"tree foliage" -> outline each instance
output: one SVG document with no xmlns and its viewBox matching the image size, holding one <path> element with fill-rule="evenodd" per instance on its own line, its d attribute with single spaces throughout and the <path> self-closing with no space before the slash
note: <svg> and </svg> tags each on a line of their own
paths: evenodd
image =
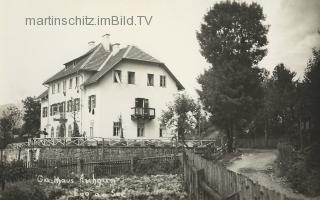
<svg viewBox="0 0 320 200">
<path fill-rule="evenodd" d="M 34 97 L 27 97 L 23 100 L 22 100 L 24 108 L 24 112 L 23 119 L 24 123 L 22 127 L 24 133 L 28 135 L 30 137 L 36 137 L 39 130 L 40 130 L 41 110 L 41 105 L 39 101 L 36 101 Z"/>
<path fill-rule="evenodd" d="M 18 107 L 14 106 L 10 106 L 5 110 L 3 111 L 2 116 L 0 119 L 0 149 L 4 149 L 12 140 L 13 136 L 17 131 L 18 128 L 20 124 L 19 124 L 21 120 L 21 115 L 22 117 L 21 111 Z"/>
<path fill-rule="evenodd" d="M 251 3 L 251 4 L 226 1 L 227 2 L 216 3 L 213 7 L 204 17 L 204 22 L 201 26 L 201 30 L 196 34 L 199 41 L 202 55 L 206 58 L 208 62 L 214 65 L 223 63 L 231 58 L 243 64 L 251 66 L 256 64 L 265 56 L 267 51 L 265 47 L 267 43 L 267 39 L 266 35 L 268 31 L 268 26 L 261 24 L 265 19 L 262 7 L 256 3 Z"/>
<path fill-rule="evenodd" d="M 180 139 L 184 140 L 186 136 L 191 134 L 195 132 L 195 129 L 198 125 L 199 120 L 201 117 L 199 118 L 200 108 L 191 97 L 184 93 L 185 94 L 178 94 L 175 98 L 175 99 L 172 103 L 168 105 L 167 110 L 163 111 L 160 118 L 161 123 L 165 125 L 170 129 L 173 129 L 178 135 L 179 139 Z"/>
<path fill-rule="evenodd" d="M 204 16 L 204 22 L 201 26 L 201 30 L 197 34 L 201 49 L 201 53 L 212 66 L 197 79 L 202 88 L 198 92 L 205 109 L 212 114 L 211 118 L 213 122 L 227 133 L 228 143 L 228 150 L 232 151 L 233 138 L 235 132 L 240 132 L 248 128 L 256 113 L 257 108 L 261 105 L 262 93 L 263 70 L 259 69 L 256 65 L 266 54 L 265 46 L 267 43 L 266 35 L 269 27 L 262 23 L 265 19 L 261 6 L 255 3 L 251 4 L 225 1 L 217 4 Z"/>
</svg>

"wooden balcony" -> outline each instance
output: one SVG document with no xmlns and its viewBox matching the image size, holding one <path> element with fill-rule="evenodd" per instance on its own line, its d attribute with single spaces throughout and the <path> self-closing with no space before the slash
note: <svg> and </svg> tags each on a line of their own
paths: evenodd
<svg viewBox="0 0 320 200">
<path fill-rule="evenodd" d="M 148 108 L 138 107 L 134 107 L 130 109 L 132 110 L 131 116 L 131 119 L 146 119 L 150 120 L 155 118 L 155 108 Z"/>
</svg>

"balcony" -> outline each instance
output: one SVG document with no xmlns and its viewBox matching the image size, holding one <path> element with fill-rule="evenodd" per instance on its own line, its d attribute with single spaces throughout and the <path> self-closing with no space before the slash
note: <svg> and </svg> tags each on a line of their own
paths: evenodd
<svg viewBox="0 0 320 200">
<path fill-rule="evenodd" d="M 148 108 L 138 107 L 134 107 L 130 109 L 132 110 L 132 111 L 131 118 L 132 119 L 146 119 L 150 120 L 155 118 L 155 108 Z"/>
</svg>

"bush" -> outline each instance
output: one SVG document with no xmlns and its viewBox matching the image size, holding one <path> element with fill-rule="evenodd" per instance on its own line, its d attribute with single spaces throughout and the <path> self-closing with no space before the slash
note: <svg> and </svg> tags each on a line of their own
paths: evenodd
<svg viewBox="0 0 320 200">
<path fill-rule="evenodd" d="M 292 188 L 304 194 L 311 196 L 315 196 L 320 195 L 320 178 L 319 163 L 314 161 L 318 159 L 319 155 L 315 152 L 319 149 L 314 148 L 309 152 L 305 154 L 301 152 L 295 151 L 291 145 L 287 144 L 278 144 L 279 155 L 278 159 L 279 163 L 280 171 L 283 176 L 287 177 L 290 184 Z"/>
<path fill-rule="evenodd" d="M 35 183 L 33 184 L 29 184 L 25 182 L 20 183 L 22 184 L 15 184 L 6 188 L 6 190 L 2 193 L 2 197 L 1 200 L 49 200 L 46 195 L 44 191 L 37 185 Z"/>
</svg>

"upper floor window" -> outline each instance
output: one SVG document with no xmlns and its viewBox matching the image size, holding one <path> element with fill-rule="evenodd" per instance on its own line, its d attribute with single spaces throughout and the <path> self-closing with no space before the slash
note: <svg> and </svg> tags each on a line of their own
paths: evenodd
<svg viewBox="0 0 320 200">
<path fill-rule="evenodd" d="M 77 88 L 79 85 L 79 77 L 77 76 L 75 80 L 77 82 L 75 83 Z"/>
<path fill-rule="evenodd" d="M 72 89 L 73 79 L 71 77 L 69 80 L 69 89 Z"/>
<path fill-rule="evenodd" d="M 80 109 L 80 98 L 76 98 L 74 101 L 74 111 L 79 111 Z"/>
<path fill-rule="evenodd" d="M 166 87 L 166 76 L 162 75 L 160 75 L 160 87 Z"/>
<path fill-rule="evenodd" d="M 56 115 L 58 112 L 58 104 L 54 104 L 50 106 L 50 115 L 53 116 L 51 115 Z"/>
<path fill-rule="evenodd" d="M 57 83 L 57 93 L 61 92 L 60 91 L 60 83 L 61 82 Z"/>
<path fill-rule="evenodd" d="M 114 70 L 113 79 L 115 83 L 121 83 L 121 70 Z"/>
<path fill-rule="evenodd" d="M 88 100 L 88 104 L 89 112 L 91 112 L 91 109 L 93 113 L 91 114 L 94 114 L 94 110 L 96 107 L 96 95 L 93 95 L 89 96 Z"/>
<path fill-rule="evenodd" d="M 148 74 L 147 77 L 147 86 L 154 86 L 154 74 Z"/>
<path fill-rule="evenodd" d="M 48 115 L 48 107 L 43 107 L 42 117 L 47 117 Z"/>
<path fill-rule="evenodd" d="M 63 80 L 63 91 L 66 91 L 66 80 Z"/>
<path fill-rule="evenodd" d="M 55 94 L 55 84 L 52 84 L 52 94 Z"/>
<path fill-rule="evenodd" d="M 129 70 L 128 75 L 128 84 L 135 84 L 135 72 L 130 72 Z"/>
<path fill-rule="evenodd" d="M 67 112 L 72 112 L 73 110 L 73 104 L 72 100 L 69 100 L 67 103 Z"/>
</svg>

